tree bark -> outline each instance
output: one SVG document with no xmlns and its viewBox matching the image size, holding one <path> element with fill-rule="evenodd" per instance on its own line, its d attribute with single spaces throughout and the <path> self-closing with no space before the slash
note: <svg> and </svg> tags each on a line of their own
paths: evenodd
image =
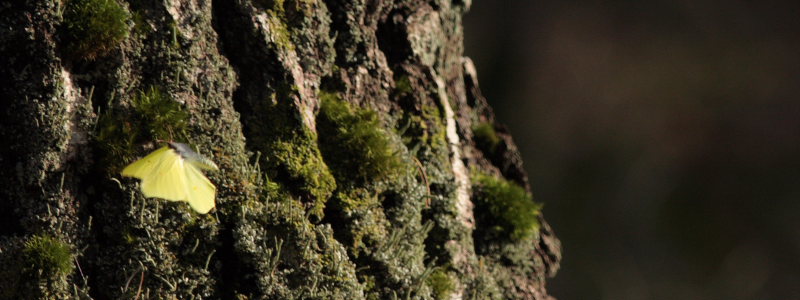
<svg viewBox="0 0 800 300">
<path fill-rule="evenodd" d="M 481 235 L 481 229 L 493 228 L 487 211 L 475 209 L 475 174 L 483 174 L 530 189 L 516 148 L 480 93 L 475 69 L 463 53 L 462 17 L 471 1 L 263 0 L 127 0 L 15 1 L 0 4 L 0 176 L 0 299 L 548 299 L 544 278 L 555 275 L 560 259 L 560 244 L 540 214 L 536 233 L 519 239 Z M 217 187 L 216 211 L 198 216 L 185 203 L 143 198 L 136 181 L 119 176 L 122 167 L 158 147 L 160 138 L 186 142 L 219 165 L 220 171 L 206 174 Z M 473 129 L 488 125 L 488 136 Z M 82 11 L 89 4 L 102 8 Z"/>
</svg>

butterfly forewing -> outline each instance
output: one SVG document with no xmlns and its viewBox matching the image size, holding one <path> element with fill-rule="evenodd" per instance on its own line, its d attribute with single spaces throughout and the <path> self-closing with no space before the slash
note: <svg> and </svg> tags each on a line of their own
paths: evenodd
<svg viewBox="0 0 800 300">
<path fill-rule="evenodd" d="M 161 158 L 155 164 L 152 172 L 149 176 L 142 178 L 141 187 L 143 194 L 147 197 L 155 197 L 173 201 L 187 201 L 187 196 L 185 188 L 186 184 L 186 176 L 184 170 L 184 163 L 179 155 L 170 149 L 159 157 Z"/>
<path fill-rule="evenodd" d="M 159 149 L 139 160 L 129 165 L 123 169 L 122 174 L 124 176 L 133 177 L 141 179 L 148 177 L 155 170 L 154 166 L 162 160 L 164 155 L 166 151 L 171 151 L 169 147 L 163 147 Z"/>
</svg>

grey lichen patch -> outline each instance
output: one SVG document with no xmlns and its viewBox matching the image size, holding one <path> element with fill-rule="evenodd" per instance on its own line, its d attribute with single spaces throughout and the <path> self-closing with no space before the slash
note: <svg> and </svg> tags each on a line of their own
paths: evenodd
<svg viewBox="0 0 800 300">
<path fill-rule="evenodd" d="M 483 258 L 480 258 L 476 268 L 476 276 L 470 283 L 467 289 L 467 294 L 474 295 L 479 299 L 495 300 L 510 299 L 503 296 L 503 292 L 498 284 L 497 279 L 492 272 L 493 268 L 487 265 L 487 260 Z"/>
<path fill-rule="evenodd" d="M 345 191 L 337 192 L 331 202 L 331 206 L 330 210 L 336 212 L 336 216 L 340 217 L 345 224 L 347 230 L 340 232 L 339 240 L 349 248 L 351 254 L 356 257 L 362 256 L 366 253 L 371 253 L 381 244 L 388 234 L 386 227 L 389 225 L 388 221 L 380 208 L 380 202 L 377 196 L 363 188 L 357 188 Z"/>
<path fill-rule="evenodd" d="M 313 225 L 308 220 L 304 209 L 300 203 L 278 185 L 272 184 L 264 190 L 262 202 L 250 203 L 247 209 L 243 209 L 234 233 L 235 251 L 251 275 L 242 282 L 236 283 L 241 286 L 236 293 L 239 297 L 258 299 L 264 298 L 278 299 L 363 299 L 363 288 L 356 278 L 354 265 L 349 261 L 346 251 L 333 237 L 333 231 L 329 225 Z"/>
<path fill-rule="evenodd" d="M 392 295 L 403 297 L 414 295 L 425 300 L 430 290 L 420 281 L 408 280 L 422 277 L 425 271 L 424 240 L 431 228 L 432 223 L 422 224 L 420 212 L 424 204 L 425 188 L 407 172 L 385 183 L 369 184 L 365 187 L 341 186 L 329 201 L 325 221 L 330 222 L 336 230 L 335 237 L 348 251 L 349 257 L 356 263 L 358 280 L 364 285 L 367 299 L 391 299 Z"/>
<path fill-rule="evenodd" d="M 320 93 L 321 108 L 317 120 L 320 144 L 323 156 L 337 178 L 338 186 L 326 209 L 326 221 L 331 223 L 336 230 L 336 239 L 345 246 L 358 268 L 358 280 L 365 285 L 366 299 L 390 299 L 395 296 L 429 298 L 430 288 L 424 284 L 425 262 L 425 239 L 434 224 L 430 222 L 423 225 L 421 211 L 425 205 L 428 188 L 397 132 L 387 129 L 377 112 L 370 109 L 357 107 L 341 99 L 337 93 L 324 91 Z"/>
<path fill-rule="evenodd" d="M 68 0 L 66 4 L 62 26 L 63 30 L 62 41 L 66 42 L 65 49 L 71 56 L 87 60 L 91 60 L 104 55 L 118 46 L 130 33 L 130 24 L 131 14 L 115 0 Z"/>
<path fill-rule="evenodd" d="M 534 202 L 530 194 L 523 188 L 516 183 L 489 175 L 479 173 L 473 176 L 473 199 L 477 208 L 477 218 L 480 225 L 476 233 L 478 240 L 494 240 L 501 239 L 513 241 L 527 239 L 535 235 L 539 229 L 538 217 L 542 206 Z"/>
<path fill-rule="evenodd" d="M 393 140 L 389 138 L 389 132 L 383 128 L 376 112 L 366 109 L 354 109 L 348 103 L 341 100 L 336 94 L 321 91 L 320 95 L 321 107 L 317 122 L 320 135 L 321 149 L 326 160 L 333 170 L 337 178 L 352 182 L 381 181 L 388 179 L 402 172 L 406 167 L 400 155 L 400 146 Z"/>
<path fill-rule="evenodd" d="M 257 29 L 267 40 L 266 46 L 271 54 L 276 56 L 277 60 L 288 78 L 287 85 L 291 85 L 294 94 L 298 99 L 297 107 L 307 128 L 312 131 L 316 130 L 314 115 L 319 106 L 316 97 L 316 93 L 319 88 L 322 75 L 330 73 L 334 61 L 335 53 L 329 27 L 331 22 L 325 3 L 321 1 L 289 0 L 281 1 L 259 1 L 254 4 L 264 10 L 255 12 L 253 17 L 259 25 Z"/>
<path fill-rule="evenodd" d="M 438 12 L 433 9 L 420 9 L 408 17 L 408 29 L 409 33 L 408 38 L 411 48 L 415 56 L 418 57 L 422 64 L 432 67 L 440 62 L 441 56 L 436 54 L 441 52 L 440 48 L 446 45 L 447 39 L 446 34 L 442 28 L 441 19 Z"/>
<path fill-rule="evenodd" d="M 545 299 L 542 289 L 546 274 L 543 272 L 544 268 L 540 256 L 536 254 L 537 250 L 537 243 L 518 241 L 504 244 L 495 244 L 481 259 L 480 275 L 471 288 L 475 291 L 487 295 L 486 299 Z"/>
<path fill-rule="evenodd" d="M 324 1 L 308 0 L 289 0 L 284 3 L 286 25 L 290 30 L 292 43 L 296 46 L 297 55 L 306 77 L 316 79 L 301 84 L 320 84 L 315 80 L 324 74 L 328 74 L 334 66 L 335 55 L 334 40 L 331 36 L 331 22 L 330 13 Z"/>
<path fill-rule="evenodd" d="M 135 298 L 138 288 L 134 285 L 128 283 L 131 278 L 143 282 L 143 290 L 150 290 L 150 297 L 162 299 L 193 295 L 205 298 L 212 296 L 217 278 L 208 275 L 218 271 L 215 254 L 219 227 L 214 225 L 209 215 L 201 216 L 190 212 L 190 208 L 180 203 L 134 197 L 132 190 L 125 190 L 130 195 L 131 207 L 127 203 L 100 203 L 98 210 L 102 209 L 104 214 L 99 217 L 103 229 L 98 240 L 99 248 L 94 264 L 95 271 L 106 275 L 94 279 L 96 284 L 107 288 L 95 291 L 98 298 L 110 299 Z M 114 214 L 115 219 L 105 219 Z"/>
<path fill-rule="evenodd" d="M 418 176 L 427 186 L 426 209 L 423 213 L 424 218 L 428 218 L 434 225 L 424 241 L 428 260 L 442 268 L 452 271 L 451 275 L 459 279 L 454 281 L 450 297 L 467 297 L 474 295 L 480 298 L 488 294 L 481 292 L 465 293 L 464 288 L 475 284 L 471 278 L 475 263 L 474 254 L 469 251 L 474 248 L 471 235 L 472 231 L 465 226 L 459 216 L 460 212 L 456 195 L 457 190 L 451 160 L 451 146 L 447 133 L 447 122 L 453 122 L 447 119 L 441 103 L 442 99 L 430 98 L 431 93 L 435 93 L 439 90 L 429 82 L 427 84 L 416 76 L 395 74 L 396 86 L 394 93 L 400 103 L 415 103 L 412 107 L 407 108 L 399 122 L 399 131 L 405 144 L 420 163 Z M 432 287 L 432 294 L 436 295 L 436 289 Z"/>
</svg>

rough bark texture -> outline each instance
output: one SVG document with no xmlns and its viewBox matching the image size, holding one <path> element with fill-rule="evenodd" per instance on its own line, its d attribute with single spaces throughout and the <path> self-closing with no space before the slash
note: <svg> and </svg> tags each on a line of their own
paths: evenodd
<svg viewBox="0 0 800 300">
<path fill-rule="evenodd" d="M 0 299 L 548 299 L 544 279 L 557 271 L 560 255 L 559 243 L 539 214 L 540 230 L 519 240 L 478 235 L 488 212 L 474 209 L 473 177 L 478 173 L 505 179 L 530 189 L 512 138 L 500 128 L 479 91 L 475 69 L 462 53 L 462 18 L 471 1 L 267 0 L 130 0 L 126 2 L 76 0 L 68 1 L 11 1 L 0 4 L 0 261 Z M 171 138 L 187 142 L 219 164 L 221 171 L 207 174 L 217 188 L 217 210 L 200 216 L 183 203 L 143 198 L 135 181 L 118 176 L 122 166 L 158 147 L 154 140 Z M 81 5 L 98 5 L 102 8 L 81 16 Z M 478 137 L 473 129 L 482 124 L 486 127 Z M 122 28 L 112 21 L 123 16 Z"/>
</svg>

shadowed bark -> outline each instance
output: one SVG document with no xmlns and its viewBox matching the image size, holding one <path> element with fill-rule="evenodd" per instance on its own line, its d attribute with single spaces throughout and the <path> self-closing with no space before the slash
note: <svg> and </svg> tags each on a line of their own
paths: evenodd
<svg viewBox="0 0 800 300">
<path fill-rule="evenodd" d="M 474 66 L 463 54 L 462 18 L 471 1 L 214 0 L 160 1 L 74 0 L 0 3 L 0 235 L 0 299 L 548 299 L 544 278 L 555 275 L 560 259 L 560 244 L 539 213 L 537 231 L 522 237 L 503 235 L 503 223 L 493 224 L 491 211 L 474 210 L 475 201 L 492 201 L 491 195 L 478 196 L 474 179 L 478 174 L 530 190 L 517 149 L 481 95 Z M 185 203 L 143 198 L 136 181 L 118 175 L 123 166 L 159 147 L 158 139 L 184 141 L 219 164 L 220 172 L 206 173 L 217 188 L 216 211 L 198 216 Z"/>
</svg>

